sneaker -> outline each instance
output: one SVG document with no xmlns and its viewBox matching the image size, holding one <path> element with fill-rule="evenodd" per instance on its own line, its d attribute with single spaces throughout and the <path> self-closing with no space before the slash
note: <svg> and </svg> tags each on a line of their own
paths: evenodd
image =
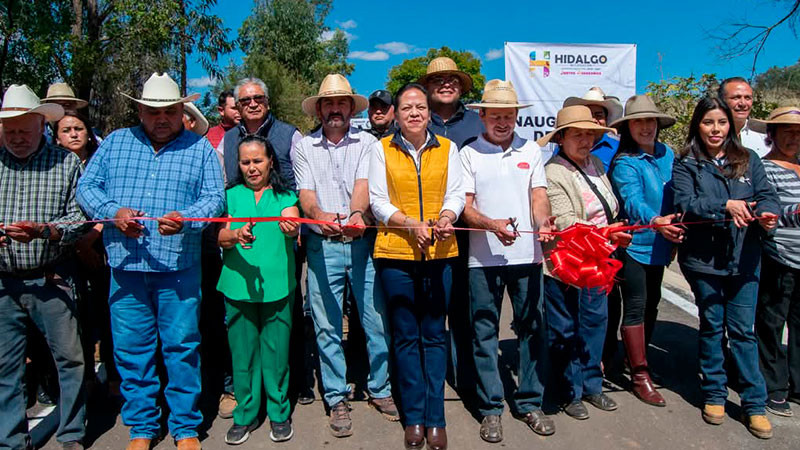
<svg viewBox="0 0 800 450">
<path fill-rule="evenodd" d="M 233 417 L 233 412 L 237 405 L 238 404 L 235 398 L 234 394 L 225 392 L 221 395 L 219 403 L 218 412 L 218 416 L 223 419 L 229 419 Z"/>
<path fill-rule="evenodd" d="M 722 424 L 725 418 L 725 412 L 724 405 L 715 405 L 705 404 L 702 413 L 702 417 L 707 424 L 718 425 Z"/>
<path fill-rule="evenodd" d="M 500 415 L 487 415 L 482 420 L 479 431 L 481 439 L 490 443 L 498 443 L 502 441 L 503 437 L 503 430 Z"/>
<path fill-rule="evenodd" d="M 65 450 L 84 450 L 84 447 L 80 441 L 68 441 L 70 442 L 66 442 L 62 443 L 62 449 Z"/>
<path fill-rule="evenodd" d="M 787 417 L 792 417 L 793 413 L 789 404 L 787 400 L 775 401 L 777 400 L 768 399 L 766 406 L 766 410 L 773 414 L 780 416 Z"/>
<path fill-rule="evenodd" d="M 271 430 L 270 433 L 270 439 L 274 442 L 282 442 L 290 440 L 293 436 L 293 428 L 291 423 L 291 419 L 281 422 L 271 422 L 270 425 Z"/>
<path fill-rule="evenodd" d="M 352 421 L 350 415 L 350 406 L 346 401 L 341 401 L 333 406 L 330 411 L 329 422 L 329 428 L 334 437 L 338 437 L 338 438 L 351 436 L 353 434 L 352 425 Z"/>
<path fill-rule="evenodd" d="M 751 415 L 746 417 L 746 425 L 748 430 L 755 436 L 761 439 L 770 439 L 773 435 L 772 428 L 770 423 L 765 415 Z"/>
<path fill-rule="evenodd" d="M 312 389 L 306 389 L 298 395 L 298 399 L 297 402 L 302 405 L 308 405 L 314 403 L 315 399 L 315 395 Z"/>
<path fill-rule="evenodd" d="M 242 425 L 238 425 L 234 423 L 228 431 L 225 437 L 225 442 L 230 445 L 238 445 L 246 442 L 249 438 L 252 431 L 257 428 L 257 421 L 249 425 L 244 426 Z"/>
<path fill-rule="evenodd" d="M 391 422 L 396 422 L 400 420 L 399 412 L 391 396 L 384 398 L 375 398 L 369 397 L 368 404 L 379 412 L 387 420 Z"/>
</svg>

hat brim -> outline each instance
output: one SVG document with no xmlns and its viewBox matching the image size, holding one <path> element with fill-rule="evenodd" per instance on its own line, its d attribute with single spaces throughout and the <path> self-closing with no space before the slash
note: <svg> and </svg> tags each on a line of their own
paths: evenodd
<svg viewBox="0 0 800 450">
<path fill-rule="evenodd" d="M 747 128 L 751 130 L 759 133 L 766 134 L 768 125 L 800 125 L 800 116 L 794 115 L 788 115 L 781 118 L 785 120 L 778 119 L 776 120 L 770 120 L 750 119 L 747 124 Z M 787 120 L 791 118 L 797 118 L 795 121 Z"/>
<path fill-rule="evenodd" d="M 466 93 L 472 90 L 473 86 L 473 81 L 470 75 L 465 72 L 456 70 L 445 70 L 443 71 L 437 71 L 423 76 L 418 79 L 417 83 L 426 86 L 429 79 L 435 76 L 444 75 L 454 75 L 458 77 L 461 82 L 462 88 L 462 93 Z"/>
<path fill-rule="evenodd" d="M 532 106 L 531 104 L 507 103 L 486 103 L 480 102 L 482 103 L 474 103 L 465 106 L 468 108 L 474 109 L 487 108 L 514 108 L 521 109 L 526 108 Z"/>
<path fill-rule="evenodd" d="M 329 95 L 320 95 L 308 97 L 302 102 L 301 106 L 304 113 L 312 117 L 317 117 L 316 108 L 317 101 L 323 98 L 342 97 L 349 97 L 353 99 L 355 108 L 351 116 L 351 117 L 369 108 L 369 100 L 364 96 L 356 94 L 333 94 Z"/>
<path fill-rule="evenodd" d="M 600 106 L 606 109 L 607 113 L 607 122 L 610 123 L 618 120 L 623 114 L 623 106 L 617 101 L 607 99 L 602 101 L 596 100 L 587 100 L 580 97 L 568 97 L 563 103 L 562 107 L 574 106 L 578 105 L 587 106 L 593 105 L 596 106 Z"/>
<path fill-rule="evenodd" d="M 608 126 L 619 129 L 619 127 L 624 125 L 628 120 L 638 119 L 655 118 L 657 121 L 658 129 L 663 129 L 671 127 L 676 123 L 676 119 L 666 114 L 650 112 L 644 113 L 635 113 L 622 117 L 619 119 L 610 123 Z"/>
<path fill-rule="evenodd" d="M 596 131 L 599 133 L 614 132 L 613 128 L 604 127 L 593 122 L 585 121 L 580 121 L 572 123 L 566 124 L 551 131 L 536 141 L 539 146 L 543 147 L 550 142 L 555 135 L 562 130 L 569 128 L 576 128 Z"/>
<path fill-rule="evenodd" d="M 125 97 L 136 102 L 145 106 L 156 108 L 163 108 L 182 103 L 192 102 L 200 98 L 200 94 L 196 93 L 183 98 L 178 99 L 162 100 L 150 100 L 138 99 L 128 95 L 124 93 L 120 93 Z"/>
<path fill-rule="evenodd" d="M 38 114 L 43 116 L 47 122 L 52 122 L 60 120 L 64 115 L 64 110 L 62 106 L 54 103 L 46 103 L 26 111 L 0 111 L 0 119 L 7 119 L 22 116 L 28 114 Z"/>
<path fill-rule="evenodd" d="M 80 99 L 73 97 L 67 97 L 56 96 L 52 97 L 47 97 L 41 100 L 42 103 L 65 102 L 75 103 L 75 109 L 81 109 L 89 105 L 87 100 Z"/>
</svg>

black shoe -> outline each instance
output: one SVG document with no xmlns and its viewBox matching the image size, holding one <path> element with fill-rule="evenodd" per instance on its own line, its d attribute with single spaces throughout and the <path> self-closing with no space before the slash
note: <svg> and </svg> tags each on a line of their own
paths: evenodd
<svg viewBox="0 0 800 450">
<path fill-rule="evenodd" d="M 580 399 L 576 399 L 571 402 L 563 407 L 564 412 L 571 417 L 580 420 L 584 420 L 589 418 L 589 412 L 583 403 Z"/>
<path fill-rule="evenodd" d="M 315 395 L 313 389 L 304 389 L 298 396 L 297 402 L 302 405 L 308 405 L 314 403 L 315 399 Z"/>
<path fill-rule="evenodd" d="M 766 404 L 766 410 L 773 414 L 780 416 L 787 417 L 792 417 L 793 413 L 789 404 L 787 400 L 778 401 L 769 399 Z"/>
<path fill-rule="evenodd" d="M 258 423 L 256 422 L 246 426 L 234 424 L 228 431 L 225 437 L 225 442 L 230 445 L 237 445 L 241 444 L 245 442 L 249 439 L 250 432 L 257 428 Z"/>
<path fill-rule="evenodd" d="M 615 401 L 603 393 L 598 394 L 583 396 L 583 400 L 589 403 L 595 407 L 604 411 L 612 411 L 617 410 L 618 406 Z"/>
<path fill-rule="evenodd" d="M 531 430 L 537 434 L 544 436 L 548 436 L 555 433 L 555 427 L 553 419 L 545 414 L 542 410 L 538 409 L 529 412 L 520 418 L 525 422 Z M 586 414 L 588 415 L 588 410 Z"/>
<path fill-rule="evenodd" d="M 270 425 L 271 430 L 270 433 L 270 439 L 274 442 L 282 442 L 290 440 L 293 436 L 293 430 L 291 422 L 291 418 L 283 422 L 271 422 Z"/>
<path fill-rule="evenodd" d="M 501 418 L 499 415 L 487 415 L 482 420 L 480 428 L 480 437 L 485 441 L 491 443 L 497 443 L 502 441 L 503 437 L 503 432 Z"/>
<path fill-rule="evenodd" d="M 45 390 L 40 387 L 37 393 L 37 399 L 38 403 L 44 406 L 55 406 L 56 402 Z"/>
</svg>

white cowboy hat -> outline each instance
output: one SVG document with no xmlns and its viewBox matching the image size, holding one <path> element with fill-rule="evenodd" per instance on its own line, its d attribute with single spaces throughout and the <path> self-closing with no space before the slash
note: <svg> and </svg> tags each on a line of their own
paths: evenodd
<svg viewBox="0 0 800 450">
<path fill-rule="evenodd" d="M 771 124 L 778 125 L 800 125 L 800 108 L 793 106 L 777 108 L 771 112 L 768 118 L 764 120 L 752 119 L 748 122 L 748 127 L 752 130 L 761 133 L 767 133 L 767 126 Z"/>
<path fill-rule="evenodd" d="M 445 57 L 437 57 L 430 61 L 427 67 L 425 75 L 419 78 L 418 83 L 425 86 L 430 78 L 439 75 L 445 75 L 450 74 L 458 77 L 461 83 L 461 92 L 466 93 L 472 90 L 473 82 L 470 75 L 458 69 L 457 65 L 451 58 Z"/>
<path fill-rule="evenodd" d="M 190 116 L 195 120 L 195 124 L 191 131 L 203 137 L 207 132 L 209 128 L 209 123 L 200 110 L 191 102 L 184 103 L 184 112 Z"/>
<path fill-rule="evenodd" d="M 49 103 L 43 104 L 33 91 L 26 85 L 19 85 L 13 84 L 6 90 L 0 110 L 0 119 L 6 119 L 21 116 L 25 114 L 40 114 L 48 121 L 56 121 L 61 119 L 64 114 L 64 110 L 61 105 Z"/>
<path fill-rule="evenodd" d="M 476 109 L 483 108 L 524 108 L 532 105 L 529 104 L 519 104 L 517 94 L 511 81 L 506 81 L 497 79 L 493 79 L 486 83 L 482 97 L 481 102 L 467 105 L 468 108 Z"/>
<path fill-rule="evenodd" d="M 318 100 L 322 98 L 347 96 L 353 99 L 355 104 L 355 109 L 351 115 L 353 116 L 367 109 L 369 105 L 368 99 L 361 95 L 354 94 L 348 81 L 342 74 L 329 74 L 323 80 L 321 84 L 317 95 L 306 98 L 302 103 L 302 109 L 308 116 L 316 117 L 316 105 Z"/>
<path fill-rule="evenodd" d="M 180 90 L 176 82 L 166 73 L 162 74 L 153 73 L 143 86 L 141 99 L 137 99 L 126 94 L 122 93 L 122 95 L 143 105 L 156 108 L 161 108 L 180 103 L 187 103 L 197 100 L 201 94 L 193 94 L 185 97 L 181 97 Z"/>
<path fill-rule="evenodd" d="M 42 99 L 42 103 L 69 102 L 74 104 L 75 109 L 80 109 L 85 107 L 88 105 L 88 101 L 77 98 L 71 87 L 65 83 L 53 83 L 48 88 L 46 97 Z"/>
<path fill-rule="evenodd" d="M 585 93 L 583 97 L 568 97 L 564 102 L 562 107 L 581 105 L 587 106 L 592 105 L 600 106 L 606 109 L 607 113 L 607 123 L 612 123 L 621 117 L 623 112 L 623 106 L 616 97 L 606 96 L 603 90 L 598 87 L 592 87 Z"/>
<path fill-rule="evenodd" d="M 556 134 L 560 131 L 567 128 L 577 128 L 594 131 L 598 133 L 607 132 L 613 132 L 613 129 L 597 124 L 592 116 L 591 110 L 587 106 L 581 105 L 575 105 L 562 108 L 557 114 L 556 125 L 556 129 L 545 135 L 536 141 L 539 146 L 542 147 L 549 143 Z"/>
<path fill-rule="evenodd" d="M 660 111 L 650 97 L 646 95 L 635 95 L 628 99 L 625 106 L 625 115 L 614 121 L 609 123 L 609 126 L 619 129 L 621 126 L 625 125 L 627 121 L 635 119 L 656 118 L 658 129 L 662 129 L 670 127 L 676 123 L 676 119 Z"/>
</svg>

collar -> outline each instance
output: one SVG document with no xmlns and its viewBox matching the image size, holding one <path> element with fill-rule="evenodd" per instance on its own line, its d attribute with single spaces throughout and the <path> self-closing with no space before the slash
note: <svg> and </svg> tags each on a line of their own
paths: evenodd
<svg viewBox="0 0 800 450">
<path fill-rule="evenodd" d="M 259 127 L 254 134 L 256 135 L 260 135 L 265 137 L 274 122 L 274 115 L 269 111 L 268 111 L 264 121 Z M 237 126 L 242 136 L 250 135 L 244 125 L 243 119 Z"/>
<path fill-rule="evenodd" d="M 520 136 L 514 130 L 512 140 L 510 145 L 508 149 L 504 149 L 500 147 L 500 145 L 495 144 L 487 140 L 484 135 L 486 133 L 482 133 L 478 136 L 477 141 L 481 146 L 488 147 L 495 149 L 499 149 L 501 153 L 512 152 L 520 152 L 524 146 L 528 141 Z"/>
<path fill-rule="evenodd" d="M 606 147 L 613 148 L 614 144 L 618 144 L 619 140 L 617 137 L 611 135 L 607 132 L 608 133 L 604 133 L 600 140 L 593 146 L 592 151 L 599 149 L 601 147 Z"/>
<path fill-rule="evenodd" d="M 644 159 L 645 158 L 651 158 L 656 159 L 660 158 L 664 155 L 666 151 L 666 147 L 660 142 L 656 142 L 654 146 L 654 152 L 652 155 L 648 154 L 641 149 L 637 149 L 638 153 L 630 155 L 633 157 Z"/>
<path fill-rule="evenodd" d="M 400 130 L 398 129 L 392 136 L 391 143 L 408 152 L 410 152 L 407 148 Z M 433 147 L 439 147 L 440 143 L 435 134 L 428 130 L 427 133 L 427 140 L 424 146 L 421 150 Z"/>
<path fill-rule="evenodd" d="M 350 125 L 348 131 L 342 139 L 338 144 L 334 144 L 334 146 L 338 146 L 344 144 L 348 142 L 357 142 L 361 140 L 359 134 L 361 130 Z M 308 135 L 311 139 L 312 145 L 317 146 L 324 146 L 328 144 L 328 139 L 324 136 L 322 127 L 320 127 Z"/>
<path fill-rule="evenodd" d="M 172 140 L 161 147 L 156 153 L 159 154 L 175 145 L 184 141 L 198 135 L 182 127 L 182 131 Z M 141 124 L 131 129 L 132 134 L 141 142 L 151 150 L 155 149 Z"/>
<path fill-rule="evenodd" d="M 23 160 L 17 157 L 9 150 L 4 146 L 2 148 L 3 152 L 9 159 L 15 163 L 20 166 L 24 166 L 28 164 L 33 161 L 45 152 L 45 150 L 51 147 L 47 142 L 43 134 L 38 148 L 25 159 Z"/>
<path fill-rule="evenodd" d="M 447 122 L 444 121 L 439 114 L 431 110 L 431 121 L 438 125 L 442 125 L 446 123 L 450 123 L 456 122 L 462 120 L 467 110 L 464 104 L 459 99 L 458 106 L 456 111 Z"/>
</svg>

